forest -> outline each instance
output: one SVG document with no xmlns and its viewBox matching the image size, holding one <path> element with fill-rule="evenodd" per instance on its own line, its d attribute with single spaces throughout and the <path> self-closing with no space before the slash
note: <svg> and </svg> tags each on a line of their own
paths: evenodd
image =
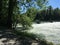
<svg viewBox="0 0 60 45">
<path fill-rule="evenodd" d="M 60 21 L 60 9 L 58 8 L 53 9 L 52 6 L 49 6 L 48 9 L 43 10 L 38 12 L 36 15 L 35 20 L 44 21 L 52 22 L 51 21 L 53 22 L 54 21 Z"/>
<path fill-rule="evenodd" d="M 46 7 L 46 6 L 48 2 L 47 0 L 0 0 L 0 36 L 1 34 L 0 38 L 3 39 L 1 38 L 6 38 L 6 35 L 9 40 L 9 36 L 11 38 L 12 37 L 21 39 L 19 40 L 22 44 L 21 45 L 33 45 L 29 43 L 33 43 L 31 42 L 39 43 L 35 45 L 53 45 L 53 43 L 51 42 L 49 42 L 44 39 L 42 39 L 42 36 L 44 37 L 44 35 L 43 35 L 41 36 L 36 34 L 25 32 L 25 30 L 28 30 L 34 28 L 31 26 L 35 23 L 39 24 L 39 23 L 44 21 L 45 22 L 51 22 L 56 21 L 60 21 L 60 9 L 58 7 L 54 9 L 52 8 L 54 7 L 50 6 Z M 18 24 L 19 24 L 19 27 L 21 24 L 22 28 L 21 30 L 21 27 L 19 28 L 20 30 L 16 29 Z M 20 41 L 22 38 L 23 43 Z M 15 45 L 19 45 L 21 44 L 13 44 Z M 9 45 L 8 43 L 7 45 Z"/>
</svg>

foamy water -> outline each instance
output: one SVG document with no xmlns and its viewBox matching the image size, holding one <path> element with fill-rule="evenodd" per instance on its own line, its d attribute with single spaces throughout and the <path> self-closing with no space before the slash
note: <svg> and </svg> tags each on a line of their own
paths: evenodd
<svg viewBox="0 0 60 45">
<path fill-rule="evenodd" d="M 35 24 L 31 25 L 33 26 L 33 29 L 29 30 L 29 32 L 39 34 L 44 34 L 46 37 L 47 41 L 52 42 L 56 44 L 60 44 L 60 22 L 56 22 L 50 23 L 49 22 L 47 23 Z"/>
</svg>

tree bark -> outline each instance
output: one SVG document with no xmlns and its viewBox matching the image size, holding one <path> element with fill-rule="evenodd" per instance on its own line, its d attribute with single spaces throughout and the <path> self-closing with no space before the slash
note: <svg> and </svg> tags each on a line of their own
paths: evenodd
<svg viewBox="0 0 60 45">
<path fill-rule="evenodd" d="M 2 9 L 2 4 L 3 0 L 0 0 L 0 23 L 1 25 L 1 21 Z"/>
<path fill-rule="evenodd" d="M 9 4 L 8 13 L 7 25 L 9 29 L 12 29 L 12 20 L 13 10 L 16 3 L 16 0 L 9 0 Z"/>
</svg>

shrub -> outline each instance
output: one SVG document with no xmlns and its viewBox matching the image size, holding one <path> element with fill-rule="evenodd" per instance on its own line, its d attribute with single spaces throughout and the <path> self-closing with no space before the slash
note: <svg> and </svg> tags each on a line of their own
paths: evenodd
<svg viewBox="0 0 60 45">
<path fill-rule="evenodd" d="M 25 15 L 21 15 L 20 18 L 20 23 L 22 24 L 23 28 L 29 29 L 27 28 L 31 27 L 32 22 L 30 18 Z"/>
</svg>

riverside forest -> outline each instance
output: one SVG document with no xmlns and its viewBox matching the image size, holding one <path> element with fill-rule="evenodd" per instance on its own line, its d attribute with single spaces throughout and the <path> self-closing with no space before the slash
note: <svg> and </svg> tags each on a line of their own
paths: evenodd
<svg viewBox="0 0 60 45">
<path fill-rule="evenodd" d="M 49 4 L 49 0 L 0 0 L 0 45 L 60 45 L 60 8 L 58 7 L 55 8 L 51 5 L 47 5 Z M 52 0 L 51 2 L 53 2 Z"/>
</svg>

